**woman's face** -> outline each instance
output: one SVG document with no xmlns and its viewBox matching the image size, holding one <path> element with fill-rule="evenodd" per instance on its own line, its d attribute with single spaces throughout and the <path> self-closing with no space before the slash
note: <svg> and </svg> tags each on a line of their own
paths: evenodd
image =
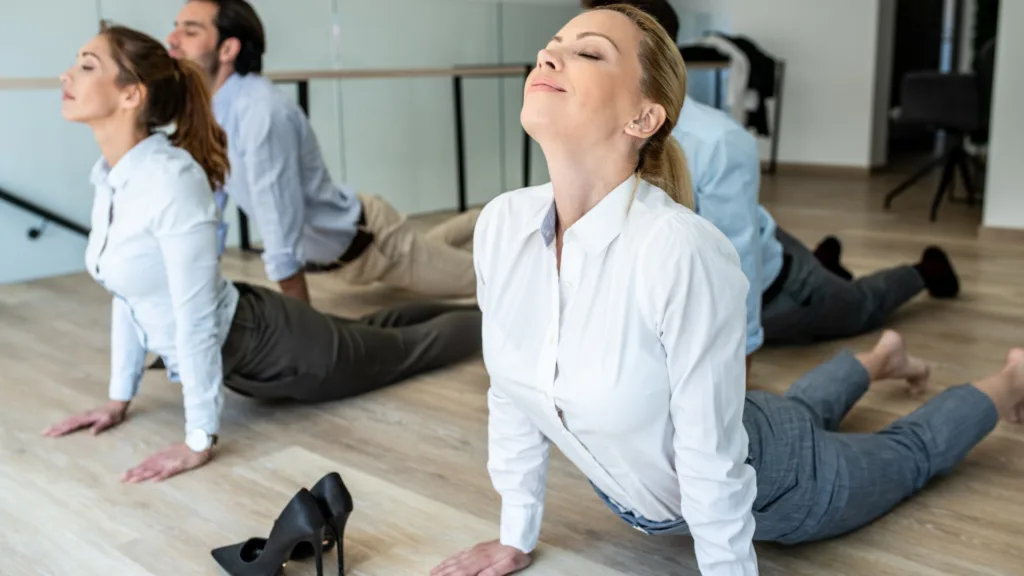
<svg viewBox="0 0 1024 576">
<path fill-rule="evenodd" d="M 644 107 L 644 99 L 640 89 L 642 74 L 638 52 L 642 33 L 629 18 L 620 13 L 604 10 L 584 12 L 572 20 L 538 54 L 537 65 L 527 79 L 521 118 L 524 128 L 532 137 L 540 142 L 553 137 L 583 145 L 600 143 L 621 136 Z"/>
<path fill-rule="evenodd" d="M 98 35 L 85 44 L 79 52 L 76 63 L 60 76 L 63 90 L 62 105 L 62 114 L 65 119 L 75 122 L 90 123 L 111 117 L 127 106 L 131 107 L 137 103 L 138 92 L 137 87 L 131 86 L 124 88 L 119 87 L 116 82 L 119 70 L 112 57 L 109 42 L 103 35 Z"/>
</svg>

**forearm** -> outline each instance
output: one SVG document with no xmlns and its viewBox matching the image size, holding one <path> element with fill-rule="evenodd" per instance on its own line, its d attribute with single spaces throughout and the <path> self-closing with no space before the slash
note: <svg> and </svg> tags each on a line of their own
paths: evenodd
<svg viewBox="0 0 1024 576">
<path fill-rule="evenodd" d="M 139 340 L 126 303 L 115 296 L 112 302 L 111 353 L 110 379 L 108 387 L 109 398 L 113 401 L 129 402 L 137 394 L 142 375 L 146 351 Z"/>
<path fill-rule="evenodd" d="M 295 274 L 278 282 L 282 294 L 305 302 L 309 303 L 310 299 L 305 274 L 302 270 Z"/>
</svg>

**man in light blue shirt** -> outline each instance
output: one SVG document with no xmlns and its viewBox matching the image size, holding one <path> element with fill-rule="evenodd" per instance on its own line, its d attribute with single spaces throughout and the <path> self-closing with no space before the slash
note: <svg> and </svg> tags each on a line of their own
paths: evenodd
<svg viewBox="0 0 1024 576">
<path fill-rule="evenodd" d="M 306 114 L 261 74 L 265 42 L 263 25 L 254 9 L 244 0 L 191 0 L 182 8 L 168 42 L 172 57 L 194 61 L 207 72 L 214 94 L 213 107 L 216 118 L 227 134 L 231 172 L 223 190 L 257 226 L 263 241 L 262 257 L 268 277 L 279 284 L 283 293 L 309 302 L 305 273 L 307 263 L 340 268 L 338 274 L 349 284 L 363 285 L 378 282 L 431 295 L 463 297 L 474 295 L 476 283 L 471 253 L 449 245 L 434 236 L 422 235 L 380 196 L 358 194 L 348 187 L 333 184 Z"/>
<path fill-rule="evenodd" d="M 954 297 L 958 291 L 958 280 L 945 254 L 936 247 L 927 248 L 918 264 L 888 269 L 854 280 L 842 276 L 838 240 L 830 238 L 818 248 L 818 257 L 794 237 L 777 227 L 772 217 L 758 202 L 760 179 L 760 159 L 756 139 L 725 113 L 687 97 L 673 134 L 682 146 L 692 175 L 697 213 L 714 224 L 734 243 L 751 287 L 747 300 L 747 354 L 751 354 L 764 344 L 792 344 L 852 336 L 879 328 L 891 312 L 926 288 L 937 298 Z"/>
</svg>

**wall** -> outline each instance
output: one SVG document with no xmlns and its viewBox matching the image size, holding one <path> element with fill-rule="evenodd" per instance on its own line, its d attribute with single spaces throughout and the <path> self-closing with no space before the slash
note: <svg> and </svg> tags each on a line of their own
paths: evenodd
<svg viewBox="0 0 1024 576">
<path fill-rule="evenodd" d="M 864 168 L 871 166 L 876 100 L 876 77 L 880 3 L 894 0 L 727 0 L 733 33 L 748 35 L 768 52 L 786 60 L 787 72 L 781 119 L 779 161 L 783 163 L 818 164 Z M 762 153 L 767 158 L 767 142 L 763 142 Z"/>
<path fill-rule="evenodd" d="M 267 30 L 269 51 L 265 58 L 265 69 L 395 68 L 533 62 L 540 47 L 580 9 L 576 0 L 310 0 L 252 0 Z M 310 118 L 333 179 L 388 198 L 401 211 L 417 213 L 454 209 L 458 204 L 452 80 L 445 79 L 313 81 L 310 86 Z M 63 122 L 59 114 L 59 91 L 0 91 L 0 186 L 82 224 L 87 224 L 92 193 L 87 176 L 99 153 L 88 128 Z M 71 65 L 79 46 L 96 32 L 101 18 L 132 26 L 163 40 L 184 0 L 49 0 L 45 3 L 17 2 L 5 7 L 0 23 L 0 49 L 9 55 L 31 44 L 33 58 L 0 58 L 0 77 L 54 77 Z M 522 186 L 521 79 L 467 79 L 464 92 L 468 200 L 479 205 L 505 190 Z M 37 220 L 0 201 L 0 284 L 82 270 L 85 241 L 52 225 L 38 241 L 28 241 L 25 230 Z M 539 149 L 533 144 L 531 182 L 544 181 L 547 172 Z M 229 244 L 238 244 L 236 210 L 228 209 Z M 295 86 L 280 86 L 283 92 L 295 97 Z M 55 12 L 62 15 L 61 25 L 52 18 Z"/>
<path fill-rule="evenodd" d="M 1024 52 L 1024 37 L 1015 26 L 1024 21 L 1024 2 L 1005 0 L 1000 4 L 999 25 L 996 43 L 996 65 L 988 165 L 983 223 L 985 227 L 1020 229 L 1024 230 L 1024 167 L 1020 159 L 1024 156 L 1024 118 L 1019 111 L 1019 104 L 1024 98 L 1024 69 L 1016 58 Z"/>
<path fill-rule="evenodd" d="M 891 100 L 892 102 L 892 81 L 897 12 L 897 0 L 880 0 L 878 13 L 875 58 L 875 71 L 873 111 L 873 121 L 871 139 L 870 166 L 875 167 L 885 166 L 888 158 L 888 143 Z"/>
</svg>

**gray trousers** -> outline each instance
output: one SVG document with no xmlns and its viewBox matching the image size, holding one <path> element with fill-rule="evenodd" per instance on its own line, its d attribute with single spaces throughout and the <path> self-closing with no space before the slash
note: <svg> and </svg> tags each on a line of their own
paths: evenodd
<svg viewBox="0 0 1024 576">
<path fill-rule="evenodd" d="M 323 314 L 304 302 L 261 287 L 237 283 L 240 299 L 229 334 L 222 351 L 226 387 L 241 394 L 267 400 L 294 400 L 316 402 L 342 399 L 379 389 L 421 373 L 449 365 L 477 354 L 481 348 L 481 314 L 477 306 L 462 306 L 434 303 L 414 303 L 391 308 L 359 319 L 349 319 Z"/>
<path fill-rule="evenodd" d="M 910 414 L 873 434 L 837 432 L 841 420 L 867 389 L 870 378 L 861 364 L 849 352 L 843 352 L 804 376 L 782 396 L 760 391 L 748 392 L 743 421 L 750 440 L 749 464 L 757 471 L 757 494 L 753 507 L 756 540 L 792 544 L 829 538 L 855 530 L 878 518 L 924 487 L 930 479 L 950 471 L 998 424 L 998 412 L 989 398 L 970 384 L 947 389 Z M 599 492 L 609 507 L 633 527 L 651 534 L 688 534 L 690 530 L 683 519 L 655 523 L 622 510 Z"/>
<path fill-rule="evenodd" d="M 889 315 L 925 288 L 923 279 L 912 266 L 901 266 L 884 270 L 850 281 L 841 278 L 823 267 L 811 251 L 798 240 L 779 228 L 776 235 L 783 247 L 784 257 L 790 260 L 789 272 L 780 292 L 772 301 L 762 306 L 762 322 L 766 345 L 799 344 L 859 335 L 881 327 Z"/>
</svg>

